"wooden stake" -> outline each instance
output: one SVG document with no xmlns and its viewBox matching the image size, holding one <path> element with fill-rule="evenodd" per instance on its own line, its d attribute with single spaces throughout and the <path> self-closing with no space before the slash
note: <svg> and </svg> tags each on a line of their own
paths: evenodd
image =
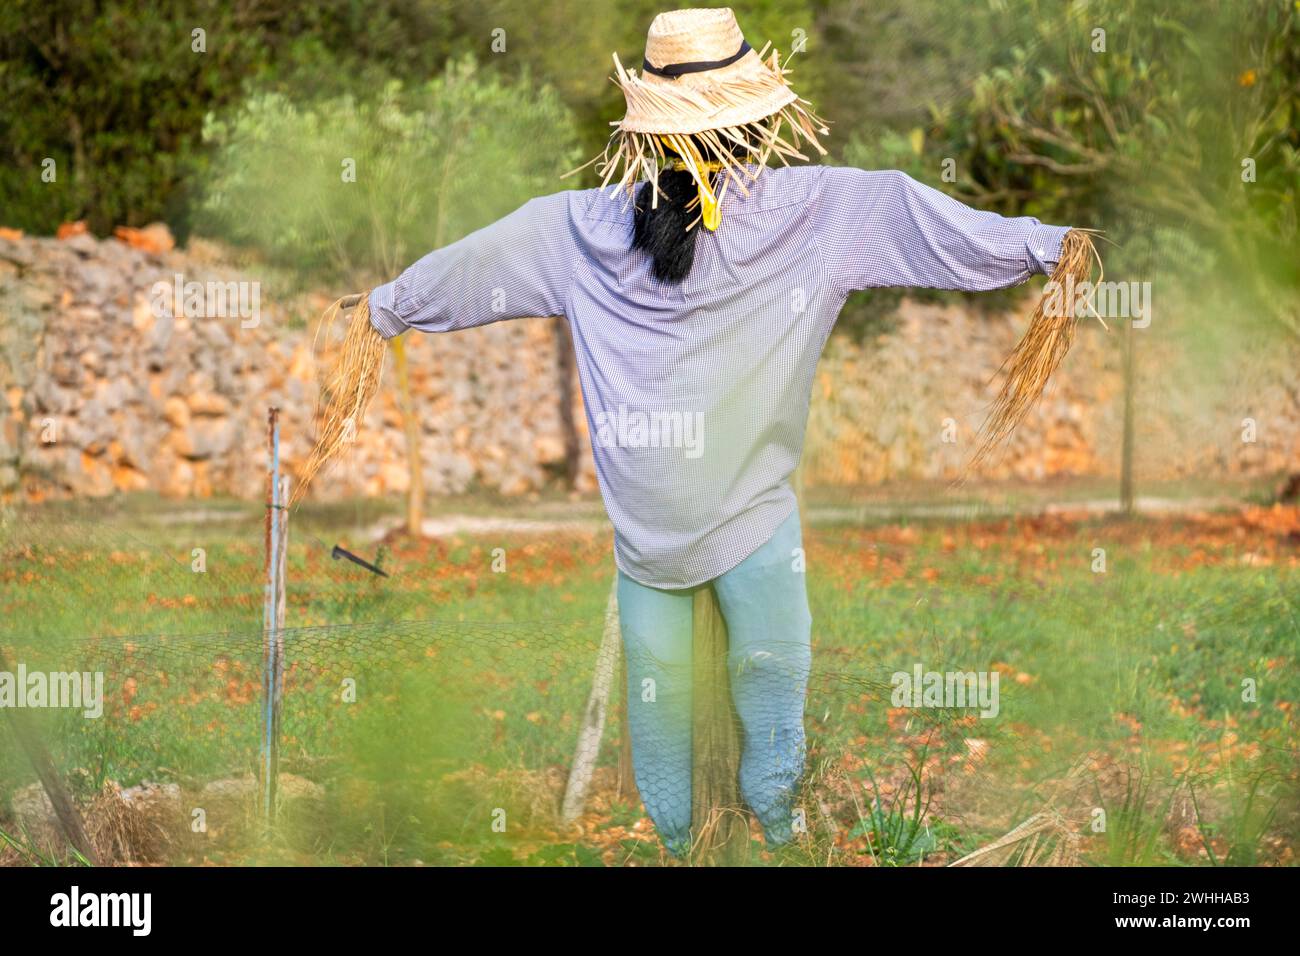
<svg viewBox="0 0 1300 956">
<path fill-rule="evenodd" d="M 617 719 L 620 730 L 620 746 L 617 771 L 617 794 L 619 798 L 634 801 L 639 799 L 635 778 L 635 771 L 632 759 L 631 737 L 628 723 L 630 706 L 627 671 L 626 655 L 620 657 L 619 670 L 619 685 L 622 691 L 622 698 L 619 715 Z"/>
<path fill-rule="evenodd" d="M 713 585 L 700 586 L 694 596 L 693 647 L 692 861 L 704 865 L 735 865 L 743 861 L 748 847 L 748 813 L 740 796 L 738 778 L 741 748 L 738 719 L 733 706 L 729 677 L 727 628 Z"/>
<path fill-rule="evenodd" d="M 739 719 L 732 700 L 728 659 L 729 642 L 727 626 L 712 584 L 697 589 L 694 599 L 693 622 L 693 744 L 692 803 L 693 861 L 707 865 L 737 865 L 745 860 L 749 847 L 749 812 L 739 792 L 739 768 L 742 745 Z M 807 514 L 803 504 L 804 490 L 802 463 L 791 478 L 801 519 Z"/>
<path fill-rule="evenodd" d="M 416 538 L 422 534 L 423 484 L 422 457 L 420 447 L 420 422 L 416 419 L 409 381 L 408 365 L 404 335 L 391 340 L 398 385 L 399 405 L 405 437 L 408 474 L 407 511 L 406 526 L 408 534 Z"/>
<path fill-rule="evenodd" d="M 594 679 L 585 710 L 562 806 L 562 822 L 572 824 L 582 814 L 597 760 L 605 723 L 611 689 L 620 656 L 621 633 L 619 624 L 617 594 L 617 576 L 616 574 L 609 593 L 601 644 L 598 652 Z"/>
</svg>

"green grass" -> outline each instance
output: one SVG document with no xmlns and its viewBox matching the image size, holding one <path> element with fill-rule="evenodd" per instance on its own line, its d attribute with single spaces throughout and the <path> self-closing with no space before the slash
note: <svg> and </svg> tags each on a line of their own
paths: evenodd
<svg viewBox="0 0 1300 956">
<path fill-rule="evenodd" d="M 801 801 L 810 830 L 798 846 L 752 859 L 782 865 L 949 863 L 1051 804 L 1078 832 L 1085 861 L 1101 865 L 1293 863 L 1297 835 L 1295 702 L 1300 696 L 1296 543 L 1233 519 L 1007 519 L 970 523 L 933 521 L 814 526 L 806 538 L 816 666 L 808 700 L 809 769 Z M 391 504 L 362 503 L 302 510 L 292 520 L 281 766 L 324 787 L 323 812 L 269 840 L 210 841 L 178 850 L 171 861 L 577 865 L 666 863 L 637 800 L 612 785 L 621 725 L 613 712 L 583 831 L 560 827 L 555 812 L 591 678 L 612 571 L 607 531 L 416 541 L 394 538 L 380 551 L 360 531 L 396 511 Z M 0 644 L 31 670 L 104 669 L 108 704 L 100 721 L 65 711 L 32 712 L 60 767 L 88 794 L 109 780 L 128 786 L 145 780 L 182 783 L 188 806 L 205 783 L 254 771 L 261 732 L 261 524 L 257 509 L 228 502 L 200 514 L 129 497 L 109 505 L 32 508 L 5 524 L 0 579 Z M 919 662 L 926 670 L 998 672 L 1001 708 L 996 718 L 891 707 L 888 680 Z M 16 834 L 2 807 L 33 775 L 8 738 L 0 750 L 0 829 Z M 327 556 L 335 542 L 384 564 L 386 580 Z M 491 571 L 497 547 L 506 550 L 506 573 Z M 205 550 L 206 571 L 190 569 L 195 547 Z M 1093 571 L 1097 547 L 1106 549 L 1106 572 Z M 535 504 L 548 517 L 563 508 L 558 500 Z"/>
</svg>

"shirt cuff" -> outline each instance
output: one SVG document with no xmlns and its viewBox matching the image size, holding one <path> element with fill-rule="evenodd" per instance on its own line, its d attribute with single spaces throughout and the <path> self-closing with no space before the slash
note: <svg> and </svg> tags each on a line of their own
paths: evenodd
<svg viewBox="0 0 1300 956">
<path fill-rule="evenodd" d="M 369 294 L 370 321 L 373 328 L 386 340 L 391 339 L 406 331 L 407 327 L 398 316 L 395 309 L 395 282 L 390 282 L 375 287 Z"/>
<path fill-rule="evenodd" d="M 1042 274 L 1050 274 L 1054 269 L 1060 257 L 1061 246 L 1064 236 L 1072 227 L 1045 225 L 1040 224 L 1032 228 L 1027 241 L 1027 249 L 1031 271 Z"/>
</svg>

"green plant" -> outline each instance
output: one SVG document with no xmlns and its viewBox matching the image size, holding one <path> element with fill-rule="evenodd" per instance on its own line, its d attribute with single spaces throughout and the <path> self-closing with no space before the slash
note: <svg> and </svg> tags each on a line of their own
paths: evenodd
<svg viewBox="0 0 1300 956">
<path fill-rule="evenodd" d="M 255 247 L 273 262 L 297 270 L 302 277 L 344 279 L 356 288 L 377 278 L 388 280 L 417 257 L 499 217 L 538 193 L 559 191 L 559 177 L 578 157 L 571 116 L 552 91 L 525 81 L 510 84 L 480 70 L 468 57 L 425 85 L 410 89 L 393 80 L 374 99 L 336 98 L 302 105 L 277 92 L 256 95 L 230 117 L 208 116 L 204 136 L 217 150 L 203 204 L 204 222 L 228 240 Z"/>
<path fill-rule="evenodd" d="M 907 778 L 888 800 L 882 800 L 880 787 L 869 766 L 865 771 L 871 784 L 873 797 L 871 805 L 865 816 L 861 817 L 850 832 L 850 838 L 868 837 L 868 851 L 879 866 L 904 866 L 921 861 L 925 855 L 939 848 L 939 833 L 933 830 L 927 815 L 934 793 L 923 776 L 926 758 L 930 747 L 927 743 L 916 757 L 906 762 Z"/>
</svg>

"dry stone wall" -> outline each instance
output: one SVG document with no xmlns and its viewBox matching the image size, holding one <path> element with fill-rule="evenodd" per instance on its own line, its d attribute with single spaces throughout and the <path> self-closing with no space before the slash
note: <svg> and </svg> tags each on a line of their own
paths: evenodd
<svg viewBox="0 0 1300 956">
<path fill-rule="evenodd" d="M 182 281 L 233 289 L 246 280 L 216 247 L 196 240 L 186 252 L 130 235 L 100 241 L 84 233 L 60 239 L 25 237 L 0 229 L 0 391 L 5 401 L 0 439 L 0 496 L 97 495 L 149 490 L 173 497 L 257 496 L 263 493 L 266 407 L 282 408 L 283 454 L 290 472 L 304 460 L 311 439 L 317 362 L 328 357 L 329 338 L 313 335 L 313 322 L 328 302 L 324 295 L 281 300 L 261 293 L 256 324 L 242 315 L 210 317 L 169 298 L 169 310 L 155 307 L 155 284 Z M 904 303 L 892 333 L 862 344 L 833 336 L 815 378 L 805 480 L 817 484 L 952 477 L 968 455 L 999 364 L 1022 330 L 1022 315 L 981 316 L 959 306 Z M 434 495 L 485 487 L 515 496 L 545 487 L 563 474 L 564 440 L 558 397 L 555 319 L 534 319 L 441 336 L 412 336 L 407 349 L 421 435 L 425 489 Z M 1233 388 L 1209 395 L 1152 339 L 1142 342 L 1143 378 L 1136 447 L 1140 475 L 1150 478 L 1277 473 L 1300 462 L 1300 415 L 1295 350 L 1262 355 Z M 1113 474 L 1118 467 L 1122 393 L 1116 337 L 1086 326 L 1066 367 L 992 474 L 1034 480 L 1062 474 Z M 354 452 L 313 489 L 318 498 L 397 493 L 406 489 L 405 440 L 394 390 L 388 387 L 360 431 Z M 596 488 L 577 388 L 570 393 L 584 444 L 579 489 Z M 1241 422 L 1252 415 L 1261 423 L 1255 443 L 1241 441 Z"/>
</svg>

